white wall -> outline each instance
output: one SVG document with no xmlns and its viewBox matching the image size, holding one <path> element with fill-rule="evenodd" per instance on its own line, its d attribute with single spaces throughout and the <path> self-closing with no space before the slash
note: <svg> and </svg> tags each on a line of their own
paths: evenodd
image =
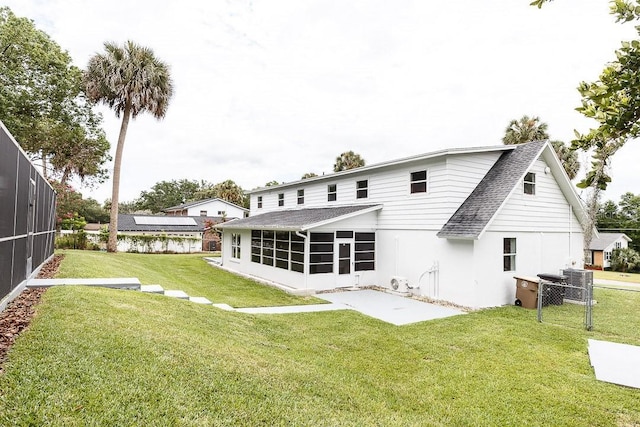
<svg viewBox="0 0 640 427">
<path fill-rule="evenodd" d="M 226 218 L 244 218 L 244 210 L 238 207 L 220 200 L 214 200 L 195 206 L 187 208 L 188 216 L 200 216 L 200 211 L 205 211 L 208 213 L 204 216 L 224 216 L 220 212 L 226 212 Z"/>
<path fill-rule="evenodd" d="M 180 253 L 190 253 L 202 251 L 202 233 L 194 233 L 190 236 L 181 235 L 176 237 L 176 240 L 171 239 L 172 234 L 166 233 L 168 240 L 164 243 L 158 240 L 153 242 L 149 245 L 142 243 L 135 244 L 129 239 L 118 239 L 117 248 L 119 252 L 135 251 L 143 253 L 147 252 L 158 253 L 166 251 Z M 141 234 L 135 233 L 121 233 L 119 235 L 137 236 Z M 150 236 L 148 233 L 144 236 Z M 189 237 L 188 241 L 185 237 Z"/>
</svg>

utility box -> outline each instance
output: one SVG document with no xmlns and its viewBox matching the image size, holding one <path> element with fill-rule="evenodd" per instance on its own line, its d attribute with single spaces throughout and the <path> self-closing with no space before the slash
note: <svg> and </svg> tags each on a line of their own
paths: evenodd
<svg viewBox="0 0 640 427">
<path fill-rule="evenodd" d="M 516 280 L 516 292 L 515 305 L 530 309 L 537 309 L 538 287 L 539 279 L 535 277 L 519 276 L 513 276 Z"/>
</svg>

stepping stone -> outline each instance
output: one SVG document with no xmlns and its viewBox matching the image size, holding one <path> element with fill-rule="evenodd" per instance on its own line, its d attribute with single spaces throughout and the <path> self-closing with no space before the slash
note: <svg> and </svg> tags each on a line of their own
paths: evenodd
<svg viewBox="0 0 640 427">
<path fill-rule="evenodd" d="M 67 278 L 65 279 L 32 279 L 27 282 L 27 287 L 47 287 L 64 285 L 85 286 L 92 286 L 105 287 L 117 289 L 128 289 L 139 290 L 141 286 L 140 281 L 136 278 L 104 278 L 82 279 Z"/>
<path fill-rule="evenodd" d="M 188 300 L 189 296 L 183 291 L 179 290 L 166 290 L 164 293 L 165 296 L 167 296 L 180 299 L 184 299 Z"/>
<path fill-rule="evenodd" d="M 150 285 L 141 285 L 141 287 L 140 291 L 143 292 L 149 293 L 164 294 L 164 290 L 163 287 L 157 284 L 154 284 Z"/>
<path fill-rule="evenodd" d="M 235 311 L 235 309 L 227 304 L 222 303 L 219 303 L 215 304 L 211 304 L 215 307 L 226 311 Z"/>
<path fill-rule="evenodd" d="M 204 297 L 189 297 L 189 301 L 195 303 L 209 305 L 213 304 L 212 303 L 211 301 Z"/>
</svg>

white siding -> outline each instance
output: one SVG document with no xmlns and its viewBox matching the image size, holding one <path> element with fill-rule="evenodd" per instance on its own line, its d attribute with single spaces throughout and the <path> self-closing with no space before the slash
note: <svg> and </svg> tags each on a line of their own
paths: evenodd
<svg viewBox="0 0 640 427">
<path fill-rule="evenodd" d="M 545 173 L 546 163 L 540 158 L 529 171 L 535 173 L 535 195 L 524 194 L 522 180 L 517 186 L 505 204 L 489 227 L 487 231 L 512 231 L 561 232 L 572 231 L 581 233 L 581 226 L 556 181 L 552 173 Z"/>
<path fill-rule="evenodd" d="M 225 212 L 227 218 L 244 218 L 244 210 L 231 204 L 229 204 L 219 200 L 214 200 L 209 202 L 188 208 L 187 211 L 189 216 L 200 216 L 200 211 L 207 211 L 206 216 L 222 216 L 222 214 L 218 214 L 218 212 Z"/>
<path fill-rule="evenodd" d="M 460 154 L 391 166 L 361 173 L 353 173 L 334 179 L 327 178 L 312 182 L 301 182 L 299 186 L 269 189 L 251 195 L 251 215 L 282 209 L 325 207 L 358 204 L 385 204 L 378 218 L 379 229 L 422 229 L 439 230 L 471 192 L 499 157 L 502 152 L 487 152 L 489 153 Z M 427 169 L 427 193 L 410 194 L 410 173 Z M 364 179 L 368 180 L 368 197 L 364 199 L 356 199 L 356 182 Z M 327 188 L 329 184 L 337 184 L 337 200 L 332 203 L 327 201 Z M 297 205 L 297 189 L 305 189 L 304 205 Z M 283 207 L 278 207 L 278 197 L 279 193 L 284 193 L 285 203 Z M 260 209 L 257 208 L 257 196 L 262 196 L 264 206 Z"/>
</svg>

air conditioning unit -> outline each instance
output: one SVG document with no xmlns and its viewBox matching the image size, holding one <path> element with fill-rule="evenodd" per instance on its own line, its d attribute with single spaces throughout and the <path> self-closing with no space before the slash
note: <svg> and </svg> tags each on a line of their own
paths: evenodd
<svg viewBox="0 0 640 427">
<path fill-rule="evenodd" d="M 408 286 L 408 282 L 407 278 L 398 276 L 394 276 L 391 278 L 390 285 L 392 290 L 399 292 L 408 292 L 409 287 Z"/>
</svg>

